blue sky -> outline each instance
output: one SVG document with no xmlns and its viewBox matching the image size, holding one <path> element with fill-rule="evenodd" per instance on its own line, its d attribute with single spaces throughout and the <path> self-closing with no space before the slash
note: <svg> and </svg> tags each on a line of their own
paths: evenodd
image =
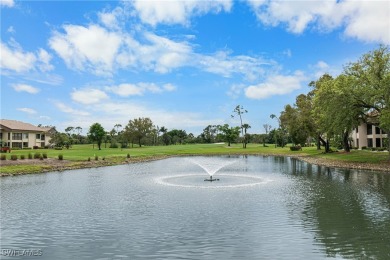
<svg viewBox="0 0 390 260">
<path fill-rule="evenodd" d="M 207 125 L 225 124 L 238 125 L 238 121 L 230 116 L 236 105 L 241 105 L 249 112 L 243 116 L 244 122 L 251 125 L 250 133 L 264 133 L 263 124 L 277 125 L 276 119 L 270 119 L 270 114 L 279 115 L 285 105 L 294 103 L 296 95 L 309 92 L 308 83 L 325 73 L 336 75 L 342 72 L 343 65 L 355 61 L 363 54 L 376 48 L 381 44 L 390 45 L 390 1 L 380 1 L 331 0 L 325 1 L 271 1 L 267 0 L 251 1 L 114 1 L 33 1 L 1 0 L 1 118 L 19 120 L 34 124 L 53 125 L 62 131 L 68 126 L 81 126 L 85 134 L 92 123 L 100 122 L 108 132 L 116 124 L 126 125 L 128 120 L 140 117 L 150 117 L 156 125 L 172 129 L 184 129 L 189 133 L 200 134 Z"/>
</svg>

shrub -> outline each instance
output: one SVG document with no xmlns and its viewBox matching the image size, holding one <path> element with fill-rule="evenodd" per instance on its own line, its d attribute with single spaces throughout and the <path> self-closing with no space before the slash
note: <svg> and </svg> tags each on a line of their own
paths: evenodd
<svg viewBox="0 0 390 260">
<path fill-rule="evenodd" d="M 40 153 L 35 153 L 34 155 L 34 159 L 39 159 L 41 155 Z"/>
<path fill-rule="evenodd" d="M 44 158 L 42 155 L 38 158 L 41 160 L 45 159 Z"/>
<path fill-rule="evenodd" d="M 364 146 L 360 149 L 365 150 L 368 148 L 365 146 Z"/>
<path fill-rule="evenodd" d="M 53 149 L 58 150 L 62 150 L 64 148 L 60 147 L 56 147 Z"/>
<path fill-rule="evenodd" d="M 47 153 L 43 153 L 42 155 L 44 159 L 47 159 L 48 158 Z"/>
<path fill-rule="evenodd" d="M 301 151 L 302 149 L 303 148 L 299 145 L 295 146 L 291 146 L 290 149 L 292 151 Z"/>
<path fill-rule="evenodd" d="M 92 158 L 88 157 L 87 161 L 91 161 L 91 159 Z"/>
<path fill-rule="evenodd" d="M 95 156 L 95 160 L 97 161 L 98 160 L 98 156 L 96 154 Z"/>
<path fill-rule="evenodd" d="M 58 160 L 63 160 L 63 155 L 61 154 L 58 155 Z"/>
<path fill-rule="evenodd" d="M 11 155 L 11 160 L 17 160 L 17 155 Z"/>
<path fill-rule="evenodd" d="M 25 159 L 25 155 L 20 155 L 20 159 L 23 160 Z"/>
<path fill-rule="evenodd" d="M 0 160 L 6 160 L 6 155 L 2 154 L 0 157 Z"/>
<path fill-rule="evenodd" d="M 119 148 L 118 143 L 114 142 L 116 143 L 111 143 L 109 148 L 118 148 L 118 146 Z"/>
<path fill-rule="evenodd" d="M 40 147 L 36 146 L 33 146 L 33 149 L 38 149 Z"/>
<path fill-rule="evenodd" d="M 28 159 L 32 159 L 33 157 L 31 153 L 28 154 Z"/>
<path fill-rule="evenodd" d="M 373 148 L 372 146 L 371 151 L 377 151 L 378 149 L 374 147 Z"/>
<path fill-rule="evenodd" d="M 128 152 L 127 157 L 128 158 L 130 158 L 130 154 Z"/>
</svg>

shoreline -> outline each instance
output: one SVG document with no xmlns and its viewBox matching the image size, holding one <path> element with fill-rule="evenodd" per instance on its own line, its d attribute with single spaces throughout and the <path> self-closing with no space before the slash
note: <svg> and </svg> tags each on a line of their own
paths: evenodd
<svg viewBox="0 0 390 260">
<path fill-rule="evenodd" d="M 372 171 L 376 171 L 386 173 L 390 173 L 390 163 L 378 164 L 351 162 L 347 162 L 321 158 L 316 158 L 305 155 L 291 155 L 269 154 L 260 153 L 256 154 L 236 153 L 238 154 L 189 154 L 167 155 L 161 155 L 146 157 L 138 157 L 126 158 L 126 160 L 120 161 L 115 160 L 115 158 L 108 158 L 107 160 L 91 161 L 70 161 L 64 160 L 62 161 L 52 158 L 42 160 L 32 159 L 13 161 L 0 162 L 0 177 L 15 176 L 31 174 L 54 172 L 72 170 L 92 168 L 105 167 L 128 164 L 146 162 L 176 157 L 195 156 L 222 156 L 226 155 L 243 156 L 263 156 L 286 157 L 294 158 L 310 164 L 332 168 L 339 168 Z M 4 166 L 17 166 L 19 165 L 24 165 L 28 167 L 32 167 L 36 166 L 36 170 L 30 169 L 12 173 L 2 173 L 1 168 Z"/>
</svg>

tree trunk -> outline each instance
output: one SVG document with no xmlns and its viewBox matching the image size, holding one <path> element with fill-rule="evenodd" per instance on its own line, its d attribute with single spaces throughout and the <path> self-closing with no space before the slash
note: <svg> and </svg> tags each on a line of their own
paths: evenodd
<svg viewBox="0 0 390 260">
<path fill-rule="evenodd" d="M 101 142 L 98 142 L 98 150 L 101 150 Z"/>
<path fill-rule="evenodd" d="M 138 141 L 139 143 L 139 147 L 141 147 L 141 139 L 140 137 Z"/>
<path fill-rule="evenodd" d="M 347 131 L 343 132 L 343 147 L 345 152 L 350 152 L 350 147 L 348 137 L 349 137 L 349 133 L 350 132 Z"/>
</svg>

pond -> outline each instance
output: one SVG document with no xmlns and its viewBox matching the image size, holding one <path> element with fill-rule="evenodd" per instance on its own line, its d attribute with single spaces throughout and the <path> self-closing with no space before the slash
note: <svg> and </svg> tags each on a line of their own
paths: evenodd
<svg viewBox="0 0 390 260">
<path fill-rule="evenodd" d="M 347 259 L 390 259 L 390 174 L 321 167 L 285 157 L 247 156 L 221 156 L 217 157 L 179 157 L 150 162 L 98 168 L 0 178 L 1 202 L 1 259 L 213 259 L 322 259 L 326 258 Z M 203 181 L 212 176 L 220 181 Z"/>
</svg>

